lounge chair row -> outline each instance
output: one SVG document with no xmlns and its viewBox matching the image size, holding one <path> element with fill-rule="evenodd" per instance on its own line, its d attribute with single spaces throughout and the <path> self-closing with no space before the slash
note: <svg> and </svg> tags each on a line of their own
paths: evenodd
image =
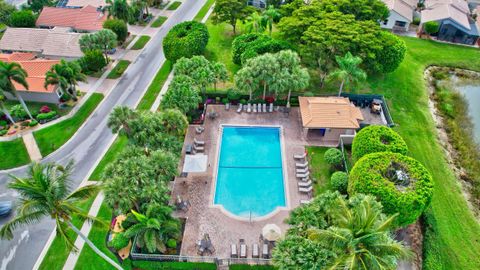
<svg viewBox="0 0 480 270">
<path fill-rule="evenodd" d="M 266 112 L 272 113 L 274 109 L 273 103 L 270 103 L 267 111 L 267 104 L 253 104 L 253 107 L 252 104 L 248 103 L 247 105 L 239 104 L 237 111 L 237 113 L 242 113 L 240 112 L 245 111 L 248 113 L 252 113 L 250 112 L 257 113 L 268 113 Z"/>
<path fill-rule="evenodd" d="M 237 252 L 237 245 L 232 243 L 231 248 L 231 258 L 247 258 L 247 246 L 244 242 L 240 242 L 240 253 Z M 258 244 L 253 244 L 252 246 L 252 250 L 251 254 L 252 258 L 260 258 L 260 249 Z M 262 250 L 261 257 L 265 259 L 269 259 L 270 255 L 269 254 L 269 248 L 268 244 L 264 243 L 262 246 Z"/>
<path fill-rule="evenodd" d="M 310 177 L 310 174 L 308 166 L 309 164 L 306 158 L 307 155 L 305 151 L 303 154 L 295 154 L 293 159 L 302 161 L 304 162 L 296 162 L 295 166 L 296 168 L 296 177 L 299 178 L 298 186 L 299 192 L 311 194 L 313 190 L 312 182 L 309 177 Z M 307 202 L 308 201 L 302 200 L 299 202 L 303 204 Z"/>
<path fill-rule="evenodd" d="M 195 137 L 194 140 L 193 148 L 195 152 L 203 152 L 205 149 L 205 142 L 203 141 L 197 140 Z"/>
</svg>

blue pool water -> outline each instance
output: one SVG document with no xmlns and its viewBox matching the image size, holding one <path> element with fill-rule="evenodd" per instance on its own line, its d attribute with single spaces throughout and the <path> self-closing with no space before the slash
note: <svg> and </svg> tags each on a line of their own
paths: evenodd
<svg viewBox="0 0 480 270">
<path fill-rule="evenodd" d="M 242 217 L 260 217 L 268 214 L 280 206 L 285 206 L 285 196 L 283 180 L 282 163 L 280 140 L 280 129 L 272 127 L 224 127 L 222 137 L 214 203 L 222 205 L 226 210 L 235 215 Z"/>
</svg>

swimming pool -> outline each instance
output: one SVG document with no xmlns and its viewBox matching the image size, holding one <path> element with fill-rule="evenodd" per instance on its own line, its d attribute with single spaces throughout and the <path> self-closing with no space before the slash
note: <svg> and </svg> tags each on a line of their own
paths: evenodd
<svg viewBox="0 0 480 270">
<path fill-rule="evenodd" d="M 252 127 L 224 126 L 221 141 L 219 156 L 217 176 L 214 200 L 214 204 L 223 206 L 225 210 L 237 216 L 244 218 L 265 216 L 273 211 L 278 207 L 284 207 L 286 203 L 283 177 L 282 158 L 280 139 L 280 127 Z"/>
</svg>

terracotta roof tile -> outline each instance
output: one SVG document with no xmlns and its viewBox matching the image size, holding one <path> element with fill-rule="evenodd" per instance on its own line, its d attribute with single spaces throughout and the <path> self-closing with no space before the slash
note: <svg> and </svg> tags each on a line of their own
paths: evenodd
<svg viewBox="0 0 480 270">
<path fill-rule="evenodd" d="M 26 80 L 28 84 L 29 88 L 28 90 L 21 85 L 14 82 L 14 85 L 17 90 L 22 91 L 40 92 L 49 93 L 54 91 L 56 87 L 50 84 L 45 90 L 44 84 L 46 76 L 45 77 L 46 72 L 50 70 L 53 65 L 60 63 L 60 60 L 56 60 L 34 59 L 36 60 L 24 61 L 14 61 L 20 64 L 23 69 L 27 72 L 27 76 Z M 8 62 L 13 62 L 11 61 L 5 61 Z"/>
<path fill-rule="evenodd" d="M 359 128 L 359 121 L 364 119 L 360 109 L 351 104 L 349 98 L 339 97 L 299 97 L 300 109 L 303 126 L 306 128 L 345 128 L 354 129 Z"/>
<path fill-rule="evenodd" d="M 38 18 L 36 22 L 37 27 L 53 27 L 57 26 L 64 27 L 70 27 L 76 30 L 85 31 L 94 31 L 101 30 L 103 23 L 107 18 L 108 16 L 100 11 L 97 11 L 96 7 L 89 5 L 79 9 L 68 8 L 44 7 Z"/>
<path fill-rule="evenodd" d="M 34 53 L 30 53 L 14 52 L 15 53 L 7 54 L 0 54 L 0 61 L 6 62 L 17 61 L 21 61 L 32 60 L 36 58 L 36 56 Z"/>
<path fill-rule="evenodd" d="M 105 0 L 69 0 L 66 6 L 71 7 L 82 7 L 90 5 L 90 6 L 97 7 L 104 7 L 107 5 Z"/>
</svg>

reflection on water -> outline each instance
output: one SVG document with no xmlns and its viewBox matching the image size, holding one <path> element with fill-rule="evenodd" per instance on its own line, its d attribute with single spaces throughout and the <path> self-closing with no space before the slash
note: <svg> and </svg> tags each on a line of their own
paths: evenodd
<svg viewBox="0 0 480 270">
<path fill-rule="evenodd" d="M 469 113 L 474 125 L 473 131 L 475 139 L 480 144 L 480 81 L 471 82 L 471 81 L 467 84 L 461 83 L 455 87 L 459 92 L 463 94 L 468 104 L 468 109 Z"/>
</svg>

